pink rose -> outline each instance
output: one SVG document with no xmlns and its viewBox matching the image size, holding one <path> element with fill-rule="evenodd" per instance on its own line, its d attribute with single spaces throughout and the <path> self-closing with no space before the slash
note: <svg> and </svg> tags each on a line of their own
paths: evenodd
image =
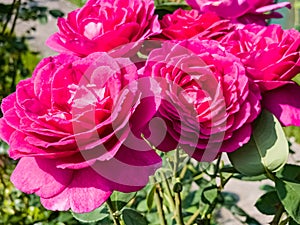
<svg viewBox="0 0 300 225">
<path fill-rule="evenodd" d="M 148 183 L 148 177 L 161 165 L 161 159 L 143 140 L 134 146 L 135 137 L 131 131 L 130 123 L 139 123 L 139 129 L 150 120 L 156 112 L 155 102 L 150 98 L 140 99 L 139 89 L 136 85 L 137 73 L 135 65 L 127 59 L 121 58 L 114 59 L 105 53 L 94 53 L 82 59 L 75 56 L 63 55 L 47 58 L 41 61 L 34 72 L 33 77 L 22 81 L 18 84 L 16 92 L 4 99 L 1 106 L 4 116 L 0 120 L 0 137 L 10 145 L 9 154 L 13 159 L 21 159 L 11 177 L 12 181 L 17 188 L 26 193 L 34 193 L 40 196 L 42 204 L 49 210 L 72 210 L 79 213 L 91 211 L 100 206 L 110 195 L 115 190 L 126 192 L 137 191 Z"/>
<path fill-rule="evenodd" d="M 281 8 L 286 7 L 290 8 L 291 6 L 289 2 L 284 2 L 276 3 L 272 0 L 240 0 L 242 1 L 234 0 L 186 0 L 187 3 L 193 8 L 198 10 L 203 13 L 204 12 L 215 12 L 219 16 L 223 18 L 232 20 L 234 22 L 242 23 L 244 24 L 255 23 L 263 25 L 266 25 L 266 19 L 275 18 L 280 18 L 281 14 L 272 11 Z M 272 12 L 268 14 L 267 12 Z"/>
<path fill-rule="evenodd" d="M 224 36 L 224 35 L 233 30 L 233 27 L 228 20 L 222 20 L 214 13 L 210 12 L 202 14 L 195 10 L 187 10 L 179 9 L 170 14 L 166 14 L 160 22 L 162 30 L 162 34 L 159 36 L 163 39 L 176 40 L 182 40 L 191 38 L 197 35 L 204 38 L 213 39 L 217 39 Z"/>
<path fill-rule="evenodd" d="M 246 25 L 243 29 L 239 29 L 227 35 L 221 42 L 226 48 L 229 51 L 233 54 L 239 57 L 245 66 L 249 77 L 259 84 L 262 91 L 270 90 L 282 85 L 286 84 L 286 81 L 289 81 L 300 72 L 300 33 L 294 29 L 287 30 L 283 30 L 280 25 L 271 25 L 266 27 L 258 25 Z"/>
<path fill-rule="evenodd" d="M 67 19 L 63 18 L 58 18 L 58 25 L 59 31 L 51 36 L 47 41 L 47 45 L 54 50 L 60 52 L 69 52 L 74 53 L 80 56 L 85 56 L 95 52 L 105 51 L 106 52 L 131 42 L 136 42 L 147 38 L 152 35 L 158 34 L 160 31 L 159 23 L 156 15 L 154 15 L 154 2 L 150 0 L 89 0 L 83 7 L 68 14 Z"/>
<path fill-rule="evenodd" d="M 264 101 L 264 103 L 270 111 L 279 117 L 284 125 L 299 124 L 300 126 L 300 120 L 290 119 L 296 113 L 291 113 L 292 108 L 284 110 L 282 107 L 297 107 L 292 110 L 300 110 L 300 103 L 296 104 L 293 100 L 299 88 L 291 79 L 299 73 L 300 73 L 300 33 L 294 29 L 284 30 L 278 25 L 263 26 L 257 25 L 246 25 L 243 29 L 237 30 L 229 34 L 221 41 L 227 50 L 239 57 L 246 68 L 247 74 L 254 82 L 258 84 L 264 95 L 270 95 L 276 89 L 280 88 L 283 97 L 291 100 L 290 105 L 286 99 L 284 103 L 282 102 L 283 98 L 276 99 L 274 94 L 273 100 Z M 274 108 L 278 108 L 277 109 L 275 113 Z M 277 104 L 273 103 L 277 100 Z M 289 91 L 290 89 L 294 91 Z"/>
<path fill-rule="evenodd" d="M 221 152 L 231 152 L 237 149 L 249 141 L 252 131 L 252 126 L 251 124 L 260 112 L 260 94 L 258 88 L 250 82 L 248 78 L 245 74 L 245 70 L 239 59 L 233 55 L 224 51 L 217 41 L 201 40 L 188 40 L 178 43 L 170 42 L 165 42 L 162 47 L 151 52 L 143 71 L 144 76 L 152 76 L 160 81 L 162 92 L 162 102 L 159 111 L 159 115 L 164 119 L 167 126 L 169 135 L 190 155 L 199 161 L 211 161 Z"/>
</svg>

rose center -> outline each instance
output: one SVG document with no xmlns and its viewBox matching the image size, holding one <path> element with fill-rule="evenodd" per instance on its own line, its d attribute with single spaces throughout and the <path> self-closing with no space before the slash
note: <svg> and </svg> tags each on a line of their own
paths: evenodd
<svg viewBox="0 0 300 225">
<path fill-rule="evenodd" d="M 102 23 L 98 22 L 100 23 L 91 22 L 89 23 L 85 26 L 84 36 L 91 40 L 97 36 L 102 32 L 103 28 L 103 27 Z"/>
</svg>

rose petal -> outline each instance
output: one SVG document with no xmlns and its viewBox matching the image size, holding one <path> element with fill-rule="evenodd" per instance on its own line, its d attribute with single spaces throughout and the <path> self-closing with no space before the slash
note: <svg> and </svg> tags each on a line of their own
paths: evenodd
<svg viewBox="0 0 300 225">
<path fill-rule="evenodd" d="M 153 175 L 156 170 L 160 167 L 162 162 L 160 157 L 156 153 L 153 149 L 146 151 L 143 148 L 139 151 L 130 149 L 123 145 L 115 157 L 108 161 L 103 161 L 95 163 L 92 167 L 102 176 L 110 182 L 114 189 L 123 192 L 131 192 L 139 190 L 147 184 L 149 180 L 149 176 Z"/>
<path fill-rule="evenodd" d="M 278 9 L 285 7 L 286 7 L 290 9 L 291 7 L 291 3 L 289 2 L 279 2 L 281 3 L 273 4 L 261 7 L 255 10 L 256 13 L 262 13 Z"/>
<path fill-rule="evenodd" d="M 277 117 L 280 122 L 285 126 L 295 125 L 296 126 L 300 126 L 300 102 L 298 98 L 300 95 L 300 86 L 295 83 L 291 84 L 288 84 L 276 89 L 266 92 L 263 96 L 263 106 Z"/>
<path fill-rule="evenodd" d="M 40 196 L 45 198 L 49 198 L 59 193 L 64 190 L 71 180 L 73 172 L 71 170 L 67 170 L 57 169 L 55 165 L 55 160 L 51 160 L 38 158 L 28 157 L 23 157 L 19 162 L 11 176 L 11 180 L 14 185 L 20 190 L 26 193 L 35 193 Z"/>
<path fill-rule="evenodd" d="M 78 170 L 73 173 L 73 178 L 71 183 L 66 187 L 64 191 L 50 198 L 41 198 L 41 202 L 46 209 L 53 210 L 65 211 L 70 209 L 76 213 L 82 213 L 89 212 L 97 208 L 101 205 L 108 199 L 111 194 L 109 183 L 98 174 L 91 168 L 85 168 L 87 169 Z"/>
<path fill-rule="evenodd" d="M 15 129 L 8 125 L 4 119 L 5 118 L 0 118 L 0 139 L 6 142 L 7 143 L 9 143 L 9 140 L 12 134 L 15 130 Z"/>
</svg>

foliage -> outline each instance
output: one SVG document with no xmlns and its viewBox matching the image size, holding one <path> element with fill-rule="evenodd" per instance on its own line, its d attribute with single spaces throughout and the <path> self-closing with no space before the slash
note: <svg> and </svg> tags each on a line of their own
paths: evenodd
<svg viewBox="0 0 300 225">
<path fill-rule="evenodd" d="M 84 5 L 86 1 L 87 0 L 69 0 L 70 2 L 80 7 Z"/>
<path fill-rule="evenodd" d="M 28 195 L 21 192 L 17 190 L 9 180 L 11 174 L 13 170 L 16 165 L 16 162 L 11 160 L 6 153 L 7 147 L 9 147 L 0 141 L 0 224 L 10 225 L 17 224 L 30 224 L 49 225 L 62 225 L 66 224 L 71 225 L 79 224 L 78 221 L 73 218 L 70 212 L 55 212 L 49 211 L 42 207 L 37 196 L 33 195 Z"/>
<path fill-rule="evenodd" d="M 59 10 L 48 10 L 48 8 L 40 5 L 34 0 L 28 0 L 24 1 L 18 0 L 14 0 L 9 4 L 0 3 L 0 76 L 0 102 L 6 96 L 14 91 L 17 83 L 22 79 L 30 75 L 32 71 L 40 59 L 38 53 L 30 50 L 26 42 L 30 34 L 35 31 L 35 27 L 31 27 L 23 34 L 19 36 L 15 34 L 16 24 L 20 22 L 37 20 L 43 23 L 47 22 L 49 14 L 56 18 L 64 14 Z"/>
</svg>

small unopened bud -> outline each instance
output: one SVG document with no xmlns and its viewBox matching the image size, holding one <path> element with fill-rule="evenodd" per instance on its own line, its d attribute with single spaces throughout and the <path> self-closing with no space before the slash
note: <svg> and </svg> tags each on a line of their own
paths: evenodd
<svg viewBox="0 0 300 225">
<path fill-rule="evenodd" d="M 176 182 L 173 187 L 173 191 L 176 193 L 180 193 L 181 192 L 183 188 L 181 183 L 180 182 Z"/>
</svg>

